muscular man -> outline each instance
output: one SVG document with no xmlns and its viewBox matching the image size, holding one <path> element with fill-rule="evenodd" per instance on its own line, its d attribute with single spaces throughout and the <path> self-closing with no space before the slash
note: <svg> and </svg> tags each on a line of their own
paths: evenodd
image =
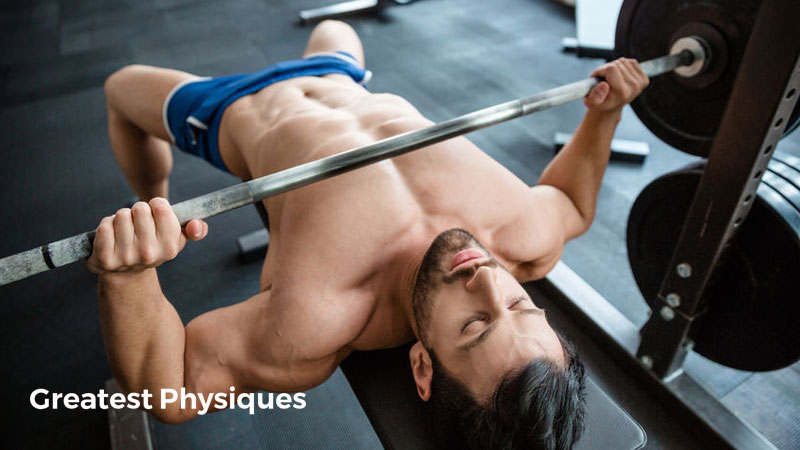
<svg viewBox="0 0 800 450">
<path fill-rule="evenodd" d="M 635 60 L 616 60 L 591 74 L 605 78 L 585 100 L 588 112 L 573 138 L 543 172 L 539 184 L 532 189 L 466 139 L 457 138 L 264 200 L 271 222 L 271 244 L 263 266 L 259 293 L 239 303 L 202 314 L 185 326 L 160 288 L 155 267 L 175 257 L 188 240 L 200 240 L 209 232 L 205 222 L 194 220 L 181 229 L 167 201 L 172 143 L 243 179 L 258 177 L 431 124 L 408 101 L 394 95 L 369 93 L 361 84 L 367 77 L 360 40 L 348 25 L 328 21 L 314 29 L 302 59 L 245 75 L 208 79 L 169 69 L 130 65 L 111 75 L 106 83 L 110 140 L 115 156 L 135 192 L 144 200 L 101 221 L 88 267 L 98 275 L 102 327 L 112 370 L 123 391 L 169 388 L 201 393 L 256 391 L 296 392 L 322 384 L 351 351 L 390 348 L 414 341 L 409 358 L 419 397 L 434 404 L 450 444 L 489 448 L 527 447 L 568 448 L 579 438 L 582 425 L 583 368 L 571 346 L 560 338 L 519 282 L 543 277 L 558 262 L 565 242 L 585 232 L 593 219 L 597 194 L 610 152 L 609 145 L 623 107 L 649 83 Z M 166 422 L 183 422 L 196 416 L 197 411 L 174 407 L 152 412 Z"/>
</svg>

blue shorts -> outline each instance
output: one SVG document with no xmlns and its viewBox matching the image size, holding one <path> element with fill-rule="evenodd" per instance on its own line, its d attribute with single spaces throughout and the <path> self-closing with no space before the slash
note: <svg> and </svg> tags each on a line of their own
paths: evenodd
<svg viewBox="0 0 800 450">
<path fill-rule="evenodd" d="M 344 52 L 327 52 L 311 55 L 303 59 L 284 62 L 269 66 L 257 72 L 212 78 L 197 78 L 184 81 L 175 86 L 166 99 L 163 108 L 163 117 L 166 128 L 174 144 L 183 151 L 201 157 L 220 169 L 228 171 L 221 158 L 218 145 L 218 136 L 221 119 L 226 108 L 237 99 L 256 92 L 274 83 L 301 76 L 321 76 L 334 73 L 348 75 L 357 83 L 366 85 L 372 73 L 358 66 L 356 59 Z"/>
</svg>

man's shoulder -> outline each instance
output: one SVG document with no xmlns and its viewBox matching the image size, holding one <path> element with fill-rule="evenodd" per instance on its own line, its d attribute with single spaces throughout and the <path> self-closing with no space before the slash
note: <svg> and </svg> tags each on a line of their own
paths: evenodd
<svg viewBox="0 0 800 450">
<path fill-rule="evenodd" d="M 548 186 L 536 186 L 516 199 L 520 211 L 495 230 L 491 241 L 498 252 L 510 262 L 509 268 L 521 282 L 541 278 L 548 273 L 560 258 L 567 239 L 564 222 L 568 212 L 563 210 L 563 194 Z"/>
<path fill-rule="evenodd" d="M 338 288 L 333 285 L 326 285 L 310 280 L 304 286 L 280 289 L 276 296 L 274 292 L 271 300 L 274 304 L 275 312 L 279 314 L 280 327 L 283 331 L 282 335 L 292 343 L 304 342 L 315 347 L 307 349 L 317 355 L 336 353 L 355 340 L 366 326 L 374 309 L 375 299 L 363 289 L 349 288 Z"/>
</svg>

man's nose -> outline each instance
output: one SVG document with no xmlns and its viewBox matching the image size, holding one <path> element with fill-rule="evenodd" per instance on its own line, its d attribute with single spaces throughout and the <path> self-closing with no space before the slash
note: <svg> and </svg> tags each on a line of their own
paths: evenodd
<svg viewBox="0 0 800 450">
<path fill-rule="evenodd" d="M 497 276 L 494 270 L 486 266 L 478 268 L 473 276 L 468 281 L 465 286 L 468 292 L 484 294 L 480 296 L 494 303 L 499 303 L 501 298 L 499 287 L 497 280 Z"/>
</svg>

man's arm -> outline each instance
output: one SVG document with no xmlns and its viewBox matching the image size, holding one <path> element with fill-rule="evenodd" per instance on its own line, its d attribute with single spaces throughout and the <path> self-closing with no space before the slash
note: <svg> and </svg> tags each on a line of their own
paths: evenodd
<svg viewBox="0 0 800 450">
<path fill-rule="evenodd" d="M 570 140 L 545 169 L 539 181 L 539 185 L 551 186 L 566 194 L 559 202 L 563 213 L 565 241 L 583 234 L 593 222 L 598 194 L 610 155 L 610 146 L 617 125 L 621 118 L 622 108 L 636 97 L 650 82 L 636 60 L 621 58 L 600 67 L 591 74 L 592 77 L 600 77 L 606 80 L 599 83 L 584 100 L 587 109 L 584 119 Z"/>
<path fill-rule="evenodd" d="M 518 251 L 525 254 L 518 259 L 525 262 L 518 265 L 514 275 L 521 280 L 528 280 L 542 277 L 556 264 L 567 241 L 583 234 L 590 226 L 594 218 L 598 193 L 610 154 L 610 146 L 616 127 L 620 120 L 622 108 L 636 97 L 649 84 L 649 80 L 635 60 L 622 58 L 601 66 L 590 75 L 603 78 L 584 100 L 587 110 L 584 118 L 571 139 L 545 169 L 537 185 L 531 189 L 525 203 L 529 209 L 521 223 L 513 227 L 517 229 L 511 242 L 524 242 Z"/>
<path fill-rule="evenodd" d="M 546 168 L 539 180 L 539 185 L 551 186 L 566 194 L 560 203 L 564 219 L 565 241 L 583 234 L 593 222 L 598 194 L 610 155 L 610 146 L 617 125 L 621 118 L 622 108 L 636 97 L 649 84 L 649 80 L 635 60 L 622 58 L 599 67 L 590 76 L 600 77 L 605 80 L 598 84 L 584 100 L 587 109 L 584 119 L 570 140 Z"/>
<path fill-rule="evenodd" d="M 208 394 L 220 392 L 229 394 L 231 386 L 239 393 L 262 389 L 291 392 L 307 389 L 325 380 L 336 367 L 336 352 L 304 353 L 302 347 L 289 345 L 294 334 L 289 320 L 281 321 L 281 303 L 272 301 L 270 291 L 263 292 L 246 301 L 203 314 L 184 327 L 180 317 L 161 291 L 155 267 L 174 257 L 185 246 L 186 238 L 201 239 L 207 232 L 207 226 L 201 221 L 191 221 L 183 232 L 166 200 L 154 199 L 149 204 L 139 203 L 131 210 L 121 210 L 114 216 L 103 220 L 97 230 L 93 254 L 87 264 L 90 270 L 99 274 L 98 288 L 102 330 L 111 367 L 122 390 L 128 392 L 142 392 L 145 388 L 158 398 L 161 389 L 186 388 L 187 392 Z M 161 420 L 172 423 L 183 422 L 196 416 L 199 409 L 180 409 L 178 403 L 171 403 L 163 411 L 158 403 L 151 412 Z"/>
</svg>

